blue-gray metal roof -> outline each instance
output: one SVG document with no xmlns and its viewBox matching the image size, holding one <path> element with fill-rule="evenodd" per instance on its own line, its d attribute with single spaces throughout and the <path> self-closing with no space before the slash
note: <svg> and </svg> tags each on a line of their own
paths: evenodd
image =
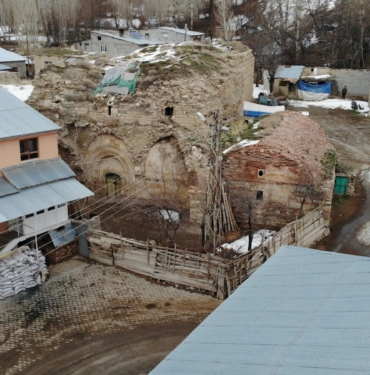
<svg viewBox="0 0 370 375">
<path fill-rule="evenodd" d="M 370 258 L 321 251 L 290 246 L 284 246 L 263 265 L 205 320 L 171 353 L 149 374 L 154 375 L 214 375 L 218 374 L 289 375 L 350 375 L 370 373 L 369 351 L 370 347 Z"/>
<path fill-rule="evenodd" d="M 11 70 L 12 68 L 6 65 L 2 64 L 0 64 L 0 71 L 4 71 Z"/>
<path fill-rule="evenodd" d="M 59 131 L 60 127 L 25 103 L 1 87 L 0 88 L 0 140 L 10 138 L 25 136 L 50 132 Z"/>
<path fill-rule="evenodd" d="M 181 34 L 185 34 L 185 33 L 190 36 L 201 36 L 206 34 L 202 32 L 200 32 L 189 30 L 181 29 L 172 27 L 161 27 L 158 29 L 174 32 Z"/>
<path fill-rule="evenodd" d="M 164 44 L 165 42 L 156 39 L 142 38 L 137 38 L 130 36 L 125 35 L 121 36 L 117 34 L 112 33 L 108 32 L 96 31 L 92 31 L 92 33 L 109 37 L 128 42 L 141 46 L 154 45 Z"/>
<path fill-rule="evenodd" d="M 58 205 L 85 198 L 93 195 L 93 193 L 78 181 L 73 178 L 69 178 L 69 179 L 51 182 L 46 184 L 24 189 L 15 194 L 0 197 L 0 222 L 8 221 Z"/>
<path fill-rule="evenodd" d="M 57 180 L 69 178 L 75 176 L 75 174 L 72 170 L 60 157 L 51 159 L 28 161 L 15 166 L 4 168 L 1 171 L 8 181 L 18 189 L 40 185 Z"/>
<path fill-rule="evenodd" d="M 277 68 L 274 78 L 291 79 L 299 79 L 301 75 L 304 68 L 304 66 L 298 66 L 282 65 Z"/>
<path fill-rule="evenodd" d="M 5 179 L 4 177 L 0 177 L 0 197 L 12 194 L 17 193 L 19 190 Z"/>
<path fill-rule="evenodd" d="M 1 63 L 12 62 L 16 62 L 21 61 L 25 62 L 27 59 L 26 57 L 22 56 L 7 50 L 0 47 L 0 61 Z"/>
</svg>

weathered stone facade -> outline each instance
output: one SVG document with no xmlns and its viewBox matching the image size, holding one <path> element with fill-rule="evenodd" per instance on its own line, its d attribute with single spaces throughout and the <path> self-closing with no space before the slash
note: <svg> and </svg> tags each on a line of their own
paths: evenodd
<svg viewBox="0 0 370 375">
<path fill-rule="evenodd" d="M 206 118 L 213 110 L 221 110 L 224 119 L 242 116 L 243 101 L 252 99 L 254 60 L 252 51 L 238 43 L 231 43 L 228 50 L 219 50 L 205 43 L 180 47 L 162 46 L 163 50 L 175 47 L 177 55 L 182 55 L 180 60 L 174 58 L 169 61 L 153 64 L 141 64 L 141 75 L 135 95 L 105 97 L 92 95 L 91 86 L 97 86 L 101 76 L 99 69 L 77 66 L 51 67 L 41 72 L 35 79 L 35 88 L 29 101 L 34 107 L 64 128 L 60 135 L 60 147 L 64 157 L 70 154 L 70 162 L 91 189 L 105 193 L 106 176 L 111 173 L 121 178 L 122 194 L 145 198 L 163 188 L 162 180 L 180 185 L 177 196 L 190 210 L 190 220 L 197 225 L 201 223 L 203 215 L 204 188 L 208 177 L 208 148 L 209 126 L 198 118 L 197 112 L 201 112 Z M 173 116 L 165 116 L 165 109 L 173 107 Z M 155 175 L 159 169 L 163 173 L 160 178 Z M 108 109 L 108 101 L 114 105 Z"/>
<path fill-rule="evenodd" d="M 319 203 L 323 204 L 324 218 L 328 225 L 330 218 L 331 202 L 334 184 L 334 174 L 335 160 L 329 160 L 333 147 L 327 142 L 324 132 L 318 124 L 306 116 L 295 112 L 286 111 L 277 113 L 262 121 L 260 135 L 267 135 L 257 143 L 237 149 L 226 154 L 223 166 L 223 172 L 233 211 L 238 225 L 244 229 L 248 229 L 248 222 L 250 218 L 254 229 L 263 228 L 277 229 L 314 209 Z"/>
</svg>

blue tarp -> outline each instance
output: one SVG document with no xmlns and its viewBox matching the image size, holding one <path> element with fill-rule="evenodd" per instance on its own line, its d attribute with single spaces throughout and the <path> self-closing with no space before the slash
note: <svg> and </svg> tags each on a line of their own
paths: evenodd
<svg viewBox="0 0 370 375">
<path fill-rule="evenodd" d="M 302 81 L 298 81 L 298 94 L 301 99 L 309 101 L 318 101 L 327 99 L 331 92 L 332 82 L 329 82 L 317 84 L 307 83 Z"/>
</svg>

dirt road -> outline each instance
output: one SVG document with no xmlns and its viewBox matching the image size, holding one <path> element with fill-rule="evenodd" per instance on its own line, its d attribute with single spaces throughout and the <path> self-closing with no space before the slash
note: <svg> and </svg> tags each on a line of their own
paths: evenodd
<svg viewBox="0 0 370 375">
<path fill-rule="evenodd" d="M 350 197 L 341 198 L 334 201 L 331 224 L 331 234 L 313 246 L 318 249 L 326 250 L 356 255 L 370 256 L 370 175 L 369 171 L 370 165 L 370 119 L 359 115 L 351 111 L 346 111 L 339 109 L 325 109 L 317 107 L 309 107 L 310 117 L 320 124 L 324 130 L 329 141 L 335 146 L 339 160 L 354 167 L 357 178 L 355 186 L 355 195 Z M 307 110 L 307 108 L 291 108 L 291 110 L 302 111 Z M 362 171 L 362 178 L 359 177 Z"/>
</svg>

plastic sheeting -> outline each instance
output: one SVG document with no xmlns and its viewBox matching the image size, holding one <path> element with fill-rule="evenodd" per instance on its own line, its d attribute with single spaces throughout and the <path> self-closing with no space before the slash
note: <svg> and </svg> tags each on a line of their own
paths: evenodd
<svg viewBox="0 0 370 375">
<path fill-rule="evenodd" d="M 137 81 L 139 77 L 140 73 L 140 68 L 134 65 L 130 64 L 122 64 L 111 69 L 107 71 L 99 87 L 95 90 L 94 94 L 98 94 L 104 91 L 107 92 L 111 92 L 110 86 L 114 87 L 123 88 L 123 87 L 127 88 L 129 93 L 132 94 L 135 92 Z M 126 70 L 136 69 L 136 74 L 132 80 L 125 80 L 124 77 Z M 107 89 L 108 85 L 110 87 Z"/>
<path fill-rule="evenodd" d="M 269 106 L 252 103 L 248 102 L 244 102 L 244 109 L 243 114 L 244 116 L 255 117 L 260 117 L 264 115 L 268 115 L 285 110 L 285 106 Z"/>
<path fill-rule="evenodd" d="M 298 81 L 298 94 L 301 99 L 308 101 L 319 101 L 327 99 L 331 92 L 332 82 L 328 82 L 320 84 L 315 84 L 307 83 L 302 81 Z"/>
<path fill-rule="evenodd" d="M 72 241 L 76 236 L 76 231 L 74 228 L 72 223 L 70 223 L 65 226 L 65 228 L 59 231 L 52 231 L 49 233 L 55 247 L 61 246 L 66 244 Z"/>
</svg>

